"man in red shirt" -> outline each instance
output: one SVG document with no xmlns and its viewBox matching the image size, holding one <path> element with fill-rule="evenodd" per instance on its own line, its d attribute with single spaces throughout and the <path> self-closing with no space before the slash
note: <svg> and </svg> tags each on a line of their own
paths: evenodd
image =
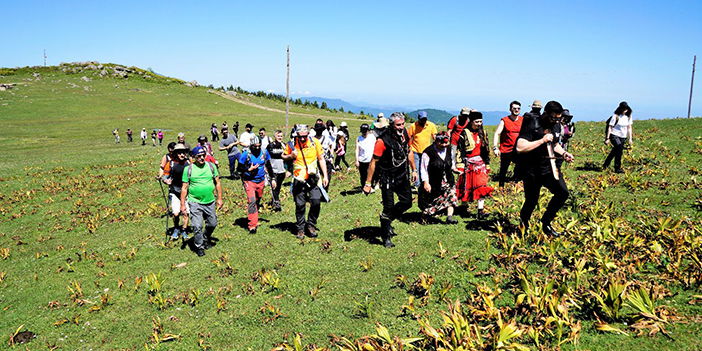
<svg viewBox="0 0 702 351">
<path fill-rule="evenodd" d="M 519 114 L 521 110 L 521 103 L 515 100 L 510 103 L 510 110 L 511 114 L 501 119 L 494 134 L 493 143 L 493 151 L 495 156 L 500 157 L 499 186 L 503 187 L 506 180 L 506 174 L 511 162 L 516 162 L 515 157 L 514 147 L 522 125 L 523 119 Z M 498 147 L 499 140 L 499 149 Z"/>
</svg>

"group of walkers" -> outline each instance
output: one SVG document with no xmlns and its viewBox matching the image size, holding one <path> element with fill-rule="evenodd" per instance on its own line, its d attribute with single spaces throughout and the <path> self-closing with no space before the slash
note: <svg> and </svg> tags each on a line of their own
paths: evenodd
<svg viewBox="0 0 702 351">
<path fill-rule="evenodd" d="M 392 222 L 413 206 L 413 187 L 418 195 L 418 205 L 424 217 L 434 217 L 445 212 L 447 224 L 457 224 L 456 207 L 477 202 L 476 218 L 481 221 L 489 216 L 483 205 L 495 190 L 488 184 L 490 168 L 490 144 L 494 156 L 500 157 L 499 187 L 504 186 L 509 165 L 515 163 L 514 175 L 524 183 L 524 203 L 520 213 L 521 225 L 527 230 L 542 187 L 547 188 L 553 195 L 541 219 L 541 227 L 545 234 L 554 237 L 561 235 L 552 228 L 552 222 L 568 197 L 569 192 L 561 170 L 562 161 L 573 162 L 574 156 L 567 151 L 568 140 L 574 136 L 573 116 L 556 101 L 550 101 L 542 108 L 540 100 L 535 100 L 529 113 L 520 116 L 521 104 L 517 101 L 510 102 L 510 114 L 500 120 L 491 145 L 483 128 L 483 116 L 481 112 L 466 107 L 449 120 L 446 131 L 439 131 L 425 111 L 420 111 L 415 122 L 406 127 L 404 113 L 394 112 L 387 119 L 381 112 L 374 123 L 361 125 L 355 145 L 355 165 L 359 171 L 361 191 L 367 195 L 380 190 L 382 207 L 380 218 L 381 238 L 385 247 L 395 247 L 391 237 L 396 235 Z M 259 210 L 266 185 L 271 187 L 271 210 L 280 211 L 282 207 L 280 195 L 285 179 L 292 176 L 290 190 L 295 206 L 295 232 L 297 239 L 319 235 L 318 219 L 322 202 L 329 201 L 328 191 L 333 173 L 341 170 L 342 163 L 349 169 L 345 156 L 349 137 L 348 125 L 343 121 L 338 129 L 332 121 L 318 119 L 312 127 L 302 124 L 295 125 L 286 143 L 283 130 L 276 130 L 271 138 L 263 127 L 254 135 L 252 124 L 247 123 L 242 134 L 238 135 L 239 122 L 234 125 L 232 133 L 225 121 L 220 129 L 213 123 L 210 128 L 213 142 L 219 140 L 217 150 L 226 153 L 229 164 L 229 179 L 241 180 L 247 199 L 248 233 L 255 234 L 259 225 Z M 223 205 L 220 176 L 214 150 L 204 134 L 199 136 L 197 145 L 192 149 L 180 132 L 177 142 L 168 144 L 169 153 L 163 157 L 158 178 L 169 186 L 170 209 L 174 222 L 173 239 L 189 240 L 188 223 L 192 227 L 193 245 L 198 256 L 205 256 L 205 250 L 212 246 L 212 233 L 217 225 L 216 210 Z M 614 157 L 616 171 L 621 169 L 621 149 L 627 136 L 631 142 L 631 108 L 623 101 L 608 124 L 606 140 L 613 148 L 605 163 L 605 168 Z"/>
<path fill-rule="evenodd" d="M 163 131 L 159 128 L 158 131 L 154 129 L 151 134 L 152 147 L 161 146 L 163 141 L 164 135 Z M 140 135 L 143 147 L 144 145 L 145 147 L 148 136 L 148 134 L 145 127 L 141 131 Z M 115 143 L 120 143 L 121 140 L 119 134 L 119 128 L 115 128 L 112 133 L 115 139 Z M 129 143 L 133 142 L 133 132 L 129 127 L 126 132 L 127 140 L 128 144 Z"/>
</svg>

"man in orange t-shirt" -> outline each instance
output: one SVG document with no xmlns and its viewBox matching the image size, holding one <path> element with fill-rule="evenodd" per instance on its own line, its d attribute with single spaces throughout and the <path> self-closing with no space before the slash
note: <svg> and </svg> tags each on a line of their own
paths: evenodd
<svg viewBox="0 0 702 351">
<path fill-rule="evenodd" d="M 410 151 L 414 156 L 409 159 L 414 162 L 414 169 L 418 169 L 421 157 L 421 155 L 426 147 L 432 145 L 436 135 L 438 132 L 434 123 L 428 120 L 428 114 L 424 111 L 419 111 L 417 121 L 408 128 L 408 133 L 410 140 Z M 419 186 L 419 180 L 418 178 L 414 184 L 415 188 Z"/>
</svg>

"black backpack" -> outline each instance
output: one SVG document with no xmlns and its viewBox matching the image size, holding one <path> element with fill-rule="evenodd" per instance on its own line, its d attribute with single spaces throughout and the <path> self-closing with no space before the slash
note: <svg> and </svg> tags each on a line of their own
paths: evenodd
<svg viewBox="0 0 702 351">
<path fill-rule="evenodd" d="M 604 136 L 605 139 L 607 139 L 607 135 L 609 128 L 610 123 L 614 115 L 608 118 L 605 123 Z M 619 120 L 619 115 L 616 115 L 615 126 L 618 124 Z"/>
</svg>

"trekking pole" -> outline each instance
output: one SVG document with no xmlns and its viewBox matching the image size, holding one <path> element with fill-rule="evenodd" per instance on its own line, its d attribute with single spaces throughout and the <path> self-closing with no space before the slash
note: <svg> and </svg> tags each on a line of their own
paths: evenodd
<svg viewBox="0 0 702 351">
<path fill-rule="evenodd" d="M 168 232 L 169 226 L 168 222 L 170 215 L 169 206 L 169 202 L 167 197 L 163 186 L 163 182 L 159 179 L 157 180 L 160 186 L 165 203 L 166 207 L 166 211 L 163 216 L 165 219 L 166 228 L 165 233 L 165 237 L 164 244 L 167 243 L 168 239 Z"/>
</svg>

